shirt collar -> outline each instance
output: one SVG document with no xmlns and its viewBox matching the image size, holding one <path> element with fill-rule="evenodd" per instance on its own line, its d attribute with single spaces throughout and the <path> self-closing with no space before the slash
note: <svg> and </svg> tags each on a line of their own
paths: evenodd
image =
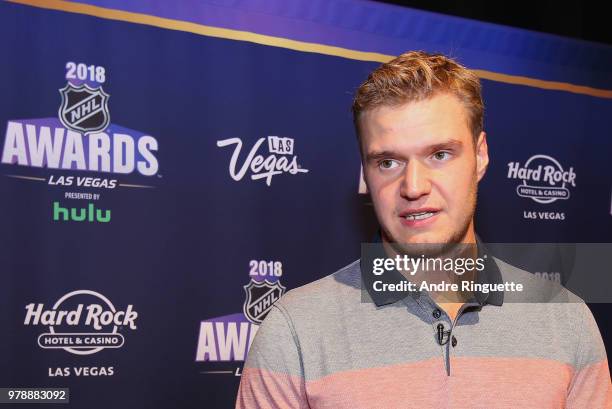
<svg viewBox="0 0 612 409">
<path fill-rule="evenodd" d="M 364 260 L 363 253 L 360 262 L 362 275 L 362 285 L 365 285 L 366 290 L 371 298 L 377 306 L 380 306 L 394 303 L 406 297 L 407 293 L 416 296 L 415 292 L 396 292 L 388 291 L 378 292 L 373 290 L 373 282 L 384 277 L 384 282 L 395 283 L 405 280 L 404 276 L 395 269 L 385 272 L 383 276 L 376 276 L 364 269 L 364 265 L 372 265 L 370 258 L 379 257 L 387 257 L 382 246 L 376 246 L 375 252 L 368 252 L 368 260 Z M 484 244 L 476 234 L 476 240 L 478 252 L 478 257 L 483 257 L 485 269 L 477 273 L 476 279 L 476 283 L 483 284 L 502 284 L 502 276 L 498 266 Z M 481 306 L 488 304 L 499 306 L 503 305 L 504 295 L 504 291 L 496 291 L 486 292 L 477 291 L 475 295 L 477 301 Z M 372 242 L 377 243 L 382 243 L 379 231 Z"/>
</svg>

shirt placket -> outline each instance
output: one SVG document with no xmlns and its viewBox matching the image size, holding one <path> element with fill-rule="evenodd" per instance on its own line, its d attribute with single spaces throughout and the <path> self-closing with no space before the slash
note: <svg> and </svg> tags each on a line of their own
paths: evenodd
<svg viewBox="0 0 612 409">
<path fill-rule="evenodd" d="M 462 305 L 453 321 L 450 318 L 435 302 L 428 298 L 425 301 L 422 296 L 417 301 L 421 307 L 428 311 L 432 319 L 431 323 L 433 329 L 435 342 L 439 344 L 447 376 L 451 376 L 451 360 L 452 348 L 455 348 L 458 342 L 452 332 L 456 326 L 459 319 L 466 309 L 480 305 L 478 303 L 472 302 L 466 303 Z"/>
</svg>

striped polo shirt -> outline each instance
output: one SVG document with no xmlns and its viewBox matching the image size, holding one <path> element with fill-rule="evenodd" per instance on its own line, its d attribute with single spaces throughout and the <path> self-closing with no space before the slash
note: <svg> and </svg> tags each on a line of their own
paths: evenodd
<svg viewBox="0 0 612 409">
<path fill-rule="evenodd" d="M 274 306 L 260 327 L 248 353 L 238 393 L 236 408 L 351 408 L 488 408 L 612 408 L 612 388 L 604 344 L 593 316 L 582 300 L 567 291 L 562 301 L 534 302 L 512 302 L 508 293 L 493 292 L 477 295 L 476 300 L 463 306 L 454 322 L 431 299 L 426 292 L 396 295 L 371 291 L 358 260 L 333 274 L 286 293 Z M 478 281 L 492 283 L 510 281 L 523 283 L 526 288 L 540 290 L 554 284 L 492 257 Z M 362 289 L 364 284 L 370 299 L 364 301 Z"/>
</svg>

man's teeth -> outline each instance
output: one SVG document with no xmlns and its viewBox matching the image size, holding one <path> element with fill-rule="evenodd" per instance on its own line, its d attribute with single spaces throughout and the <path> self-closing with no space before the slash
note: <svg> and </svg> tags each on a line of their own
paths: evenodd
<svg viewBox="0 0 612 409">
<path fill-rule="evenodd" d="M 421 213 L 420 213 L 408 215 L 405 218 L 408 220 L 420 220 L 428 218 L 432 216 L 433 216 L 434 213 L 432 212 L 423 212 Z"/>
</svg>

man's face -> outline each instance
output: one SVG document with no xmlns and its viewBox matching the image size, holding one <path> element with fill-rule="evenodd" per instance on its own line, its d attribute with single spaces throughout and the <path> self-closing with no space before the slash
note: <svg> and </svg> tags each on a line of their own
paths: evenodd
<svg viewBox="0 0 612 409">
<path fill-rule="evenodd" d="M 475 146 L 467 120 L 467 112 L 457 97 L 449 94 L 439 94 L 428 99 L 395 107 L 379 107 L 363 113 L 360 121 L 362 154 L 364 167 L 364 175 L 382 231 L 383 241 L 393 243 L 475 243 L 473 223 L 478 183 L 484 175 L 488 162 L 486 136 L 484 132 L 480 134 Z"/>
</svg>

